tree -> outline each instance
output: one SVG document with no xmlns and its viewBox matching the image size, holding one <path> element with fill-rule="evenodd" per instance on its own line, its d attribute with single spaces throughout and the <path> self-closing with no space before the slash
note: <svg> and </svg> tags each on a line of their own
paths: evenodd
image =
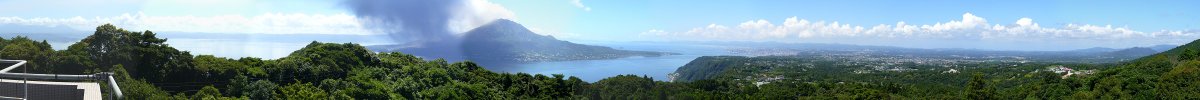
<svg viewBox="0 0 1200 100">
<path fill-rule="evenodd" d="M 311 100 L 326 99 L 330 99 L 325 91 L 318 88 L 309 83 L 305 83 L 301 84 L 294 83 L 289 85 L 288 85 L 280 89 L 279 96 L 283 96 L 282 99 L 287 100 Z"/>
<path fill-rule="evenodd" d="M 994 92 L 994 87 L 990 86 L 987 81 L 987 79 L 983 78 L 983 74 L 981 73 L 974 73 L 968 83 L 966 87 L 966 97 L 967 99 L 978 100 L 995 100 L 996 98 Z"/>
<path fill-rule="evenodd" d="M 1200 95 L 1200 61 L 1192 60 L 1194 61 L 1188 61 L 1178 64 L 1169 71 L 1164 73 L 1160 78 L 1160 81 L 1156 89 L 1156 93 L 1160 95 L 1165 95 L 1162 99 L 1200 99 L 1200 97 L 1194 95 Z"/>
<path fill-rule="evenodd" d="M 106 69 L 97 68 L 95 61 L 89 58 L 90 55 L 85 52 L 77 51 L 64 50 L 62 51 L 58 51 L 54 57 L 52 57 L 54 69 L 52 69 L 53 73 L 66 74 L 88 74 L 100 72 L 104 72 L 101 70 L 108 70 Z"/>
<path fill-rule="evenodd" d="M 170 94 L 147 82 L 143 80 L 131 78 L 128 73 L 122 65 L 114 65 L 112 70 L 114 71 L 114 77 L 117 81 L 121 88 L 121 92 L 125 94 L 124 99 L 137 100 L 161 100 L 170 98 Z"/>
<path fill-rule="evenodd" d="M 437 87 L 432 88 L 425 90 L 419 92 L 419 98 L 429 99 L 448 100 L 469 100 L 492 99 L 502 99 L 506 97 L 504 97 L 497 94 L 499 92 L 491 89 L 487 89 L 488 87 L 484 85 L 480 84 L 473 84 L 457 82 L 451 82 L 451 83 Z"/>
<path fill-rule="evenodd" d="M 1198 52 L 1192 49 L 1185 49 L 1183 53 L 1179 58 L 1182 60 L 1192 60 L 1198 58 L 1196 57 L 1200 57 L 1200 52 Z"/>
<path fill-rule="evenodd" d="M 398 52 L 376 53 L 352 43 L 325 43 L 315 42 L 281 59 L 241 58 L 236 60 L 208 55 L 192 56 L 188 51 L 180 51 L 161 43 L 167 40 L 157 38 L 152 31 L 130 32 L 111 25 L 98 26 L 96 33 L 62 51 L 53 51 L 45 41 L 37 42 L 20 36 L 11 40 L 0 38 L 0 58 L 16 57 L 32 61 L 31 66 L 54 65 L 49 71 L 71 73 L 88 73 L 113 71 L 127 99 L 143 100 L 204 99 L 327 99 L 343 100 L 356 99 L 376 100 L 399 99 L 871 99 L 1019 99 L 1024 96 L 1030 99 L 1197 99 L 1196 95 L 1200 95 L 1200 65 L 1200 52 L 1189 50 L 1179 55 L 1159 55 L 1147 57 L 1114 67 L 1104 64 L 1079 69 L 1108 68 L 1101 72 L 1063 79 L 1060 74 L 1046 72 L 1029 74 L 1029 71 L 1045 68 L 1036 62 L 1012 67 L 1003 62 L 968 63 L 959 65 L 980 67 L 954 67 L 960 70 L 978 72 L 970 75 L 940 72 L 945 67 L 908 63 L 893 65 L 918 70 L 904 71 L 873 71 L 869 73 L 844 74 L 864 67 L 839 65 L 846 60 L 827 61 L 783 56 L 753 57 L 700 57 L 713 60 L 706 64 L 695 64 L 711 67 L 692 70 L 684 70 L 689 64 L 679 70 L 699 72 L 692 75 L 682 74 L 680 82 L 656 81 L 647 76 L 620 75 L 603 79 L 592 84 L 575 77 L 558 74 L 547 75 L 520 73 L 494 73 L 469 61 L 449 63 L 443 59 L 427 60 Z M 199 83 L 181 89 L 179 83 Z M 1004 77 L 1004 79 L 990 80 L 986 77 Z M 1002 93 L 996 93 L 997 88 L 1003 89 Z M 221 96 L 243 97 L 230 98 Z"/>
<path fill-rule="evenodd" d="M 25 60 L 29 62 L 22 67 L 30 69 L 29 71 L 33 73 L 47 73 L 52 72 L 52 66 L 51 56 L 53 53 L 52 47 L 51 49 L 48 44 L 44 42 L 39 43 L 26 37 L 18 36 L 9 41 L 6 46 L 0 48 L 0 59 L 12 59 Z"/>
<path fill-rule="evenodd" d="M 652 99 L 659 94 L 656 90 L 656 82 L 651 79 L 647 77 L 641 77 L 634 75 L 618 75 L 618 76 L 606 78 L 598 81 L 591 87 L 593 94 L 597 94 L 597 96 L 591 99 Z"/>
<path fill-rule="evenodd" d="M 247 86 L 248 90 L 243 93 L 241 93 L 245 96 L 255 100 L 271 100 L 276 97 L 274 96 L 275 92 L 274 92 L 278 86 L 276 84 L 269 81 L 261 80 L 259 80 L 252 83 Z"/>
<path fill-rule="evenodd" d="M 95 32 L 91 35 L 70 46 L 66 51 L 75 54 L 82 54 L 87 55 L 88 59 L 95 61 L 95 67 L 108 67 L 114 65 L 124 65 L 131 75 L 140 78 L 145 79 L 150 82 L 193 82 L 189 80 L 169 80 L 167 79 L 188 78 L 196 78 L 183 76 L 197 75 L 196 73 L 184 72 L 179 72 L 191 68 L 192 56 L 189 52 L 178 50 L 165 44 L 166 39 L 157 38 L 155 33 L 151 31 L 137 32 L 128 31 L 110 24 L 105 24 L 97 27 Z M 201 88 L 199 87 L 192 87 L 188 89 Z M 96 68 L 99 69 L 109 69 L 107 68 Z"/>
<path fill-rule="evenodd" d="M 224 87 L 228 88 L 226 92 L 228 92 L 226 94 L 233 96 L 241 96 L 245 95 L 242 93 L 247 93 L 244 91 L 249 91 L 251 88 L 246 87 L 251 83 L 247 76 L 239 75 L 232 78 L 234 79 L 229 79 L 229 84 Z"/>
<path fill-rule="evenodd" d="M 210 100 L 217 99 L 222 96 L 221 92 L 219 90 L 212 86 L 205 86 L 191 97 L 192 99 L 197 100 Z"/>
</svg>

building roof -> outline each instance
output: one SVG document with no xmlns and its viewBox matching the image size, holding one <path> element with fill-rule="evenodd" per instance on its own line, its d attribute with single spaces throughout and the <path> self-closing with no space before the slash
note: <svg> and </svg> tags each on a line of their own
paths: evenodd
<svg viewBox="0 0 1200 100">
<path fill-rule="evenodd" d="M 32 100 L 102 100 L 103 98 L 101 93 L 101 89 L 98 83 L 86 82 L 60 82 L 38 81 L 28 81 L 29 97 L 25 97 L 23 80 L 0 79 L 0 100 L 3 100 L 19 98 L 24 98 Z"/>
</svg>

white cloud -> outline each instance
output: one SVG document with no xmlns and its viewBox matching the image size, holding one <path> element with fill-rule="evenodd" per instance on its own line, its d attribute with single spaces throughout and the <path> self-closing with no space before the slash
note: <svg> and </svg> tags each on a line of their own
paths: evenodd
<svg viewBox="0 0 1200 100">
<path fill-rule="evenodd" d="M 456 15 L 449 22 L 449 27 L 452 33 L 460 33 L 465 32 L 488 23 L 496 19 L 505 19 L 516 20 L 515 12 L 514 13 L 501 5 L 491 2 L 487 0 L 467 0 L 465 7 L 461 7 L 456 10 Z"/>
<path fill-rule="evenodd" d="M 0 24 L 17 25 L 45 26 L 50 27 L 67 27 L 79 30 L 89 31 L 102 24 L 110 23 L 120 27 L 136 31 L 143 30 L 181 32 L 222 33 L 247 33 L 270 34 L 352 34 L 356 35 L 371 34 L 376 34 L 363 28 L 355 16 L 344 14 L 321 15 L 315 14 L 289 14 L 267 13 L 253 16 L 231 15 L 203 16 L 148 16 L 142 13 L 132 14 L 127 13 L 120 16 L 86 18 L 79 16 L 68 18 L 34 18 L 10 17 L 0 17 Z"/>
<path fill-rule="evenodd" d="M 969 13 L 962 14 L 962 19 L 928 25 L 912 25 L 902 21 L 893 25 L 881 24 L 873 26 L 860 26 L 838 23 L 840 22 L 811 21 L 794 17 L 785 19 L 780 26 L 765 20 L 754 20 L 743 22 L 735 27 L 713 24 L 688 30 L 683 32 L 672 32 L 656 29 L 643 32 L 641 36 L 650 36 L 666 39 L 715 39 L 745 41 L 783 41 L 802 42 L 815 39 L 828 39 L 849 41 L 857 39 L 876 39 L 909 40 L 919 39 L 926 40 L 956 40 L 1018 42 L 1056 42 L 1067 41 L 1090 42 L 1124 42 L 1141 45 L 1158 44 L 1173 44 L 1190 41 L 1200 36 L 1200 32 L 1188 30 L 1168 30 L 1144 32 L 1140 31 L 1135 31 L 1125 27 L 1115 27 L 1108 25 L 1068 24 L 1059 28 L 1048 28 L 1042 27 L 1030 18 L 1021 18 L 1009 25 L 989 24 L 987 20 Z M 1101 46 L 1105 44 L 1092 44 Z"/>
<path fill-rule="evenodd" d="M 1023 26 L 1027 26 L 1034 25 L 1032 21 L 1032 19 L 1028 18 L 1021 18 L 1015 22 L 1016 25 Z"/>
<path fill-rule="evenodd" d="M 585 11 L 591 11 L 591 8 L 584 5 L 581 1 L 582 0 L 571 0 L 571 3 L 575 6 L 584 10 Z"/>
</svg>

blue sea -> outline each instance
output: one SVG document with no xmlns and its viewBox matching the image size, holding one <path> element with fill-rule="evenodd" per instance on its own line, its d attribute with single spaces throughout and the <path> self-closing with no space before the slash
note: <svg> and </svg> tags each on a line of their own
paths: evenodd
<svg viewBox="0 0 1200 100">
<path fill-rule="evenodd" d="M 723 47 L 708 45 L 656 42 L 583 42 L 579 44 L 605 46 L 623 50 L 653 51 L 677 53 L 681 55 L 670 55 L 655 57 L 644 57 L 638 56 L 615 59 L 594 60 L 556 61 L 552 62 L 502 63 L 476 62 L 490 71 L 512 73 L 551 74 L 561 74 L 578 77 L 586 81 L 593 82 L 618 75 L 645 75 L 661 81 L 669 81 L 667 75 L 696 58 L 701 56 L 720 55 L 727 55 L 728 53 Z M 175 38 L 168 42 L 171 46 L 197 54 L 204 54 L 230 58 L 251 57 L 258 57 L 268 59 L 275 59 L 286 56 L 295 50 L 303 47 L 307 42 L 263 40 L 232 39 L 238 41 L 203 39 Z M 357 42 L 365 45 L 386 44 L 378 41 Z M 70 45 L 64 43 L 56 45 Z M 336 43 L 345 41 L 332 41 Z"/>
<path fill-rule="evenodd" d="M 696 58 L 701 56 L 718 55 L 726 55 L 729 53 L 718 46 L 700 45 L 657 43 L 615 42 L 598 42 L 596 43 L 580 43 L 582 44 L 606 46 L 616 49 L 629 50 L 667 52 L 678 53 L 681 55 L 671 55 L 655 57 L 644 57 L 638 56 L 615 59 L 597 60 L 554 61 L 550 62 L 512 63 L 498 63 L 480 62 L 479 64 L 487 69 L 498 72 L 516 73 L 547 74 L 560 74 L 578 77 L 589 82 L 595 82 L 602 79 L 619 75 L 629 75 L 648 76 L 660 81 L 669 81 L 667 75 Z"/>
</svg>

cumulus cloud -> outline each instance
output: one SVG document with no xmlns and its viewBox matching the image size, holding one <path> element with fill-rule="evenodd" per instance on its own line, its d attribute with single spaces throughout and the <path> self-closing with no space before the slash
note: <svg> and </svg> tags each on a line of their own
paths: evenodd
<svg viewBox="0 0 1200 100">
<path fill-rule="evenodd" d="M 460 33 L 468 31 L 475 28 L 486 24 L 494 20 L 499 19 L 506 19 L 515 20 L 516 18 L 515 13 L 509 10 L 503 6 L 486 0 L 468 0 L 465 7 L 456 9 L 456 13 L 455 17 L 450 20 L 449 25 L 450 31 L 453 33 Z"/>
<path fill-rule="evenodd" d="M 591 11 L 591 8 L 584 5 L 581 1 L 582 0 L 571 0 L 571 3 L 575 6 L 584 10 L 585 11 Z"/>
<path fill-rule="evenodd" d="M 250 33 L 273 34 L 346 34 L 363 35 L 376 33 L 365 29 L 358 23 L 357 18 L 351 15 L 343 14 L 322 15 L 318 14 L 291 14 L 269 13 L 251 16 L 235 15 L 199 16 L 148 16 L 139 12 L 135 14 L 123 14 L 119 16 L 86 18 L 79 16 L 68 18 L 44 18 L 0 17 L 0 24 L 9 25 L 24 25 L 54 27 L 67 27 L 79 30 L 92 30 L 97 26 L 102 24 L 109 23 L 128 29 L 135 30 L 170 31 L 177 32 L 223 33 Z"/>
<path fill-rule="evenodd" d="M 735 26 L 729 26 L 714 24 L 696 28 L 681 32 L 672 32 L 655 29 L 644 32 L 640 35 L 664 39 L 714 39 L 755 41 L 768 40 L 801 42 L 817 39 L 877 39 L 910 40 L 916 39 L 929 40 L 952 40 L 1030 42 L 1053 42 L 1057 41 L 1108 42 L 1116 41 L 1140 44 L 1171 44 L 1189 41 L 1198 37 L 1200 32 L 1188 30 L 1135 31 L 1125 27 L 1115 27 L 1109 25 L 1069 24 L 1058 28 L 1042 27 L 1030 18 L 1021 18 L 1009 25 L 991 24 L 984 18 L 968 13 L 962 15 L 962 19 L 928 25 L 913 25 L 902 21 L 895 24 L 882 24 L 871 26 L 862 26 L 843 24 L 838 22 L 812 21 L 793 17 L 787 18 L 781 23 L 777 25 L 766 20 L 752 20 L 741 23 Z"/>
<path fill-rule="evenodd" d="M 1035 25 L 1032 21 L 1032 19 L 1028 18 L 1022 18 L 1018 19 L 1015 23 L 1016 25 L 1021 26 L 1026 26 Z"/>
</svg>

